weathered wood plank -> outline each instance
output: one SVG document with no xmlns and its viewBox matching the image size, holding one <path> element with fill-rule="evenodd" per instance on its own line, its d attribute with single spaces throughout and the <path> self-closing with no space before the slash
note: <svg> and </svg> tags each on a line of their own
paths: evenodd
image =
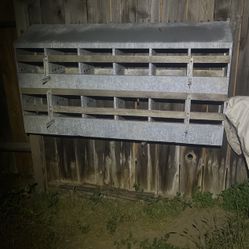
<svg viewBox="0 0 249 249">
<path fill-rule="evenodd" d="M 239 0 L 230 0 L 229 17 L 232 29 L 233 37 L 233 55 L 231 65 L 230 79 L 229 92 L 229 96 L 235 96 L 237 87 L 240 83 L 238 80 L 239 74 L 238 76 L 239 64 L 239 59 L 240 49 L 242 30 L 242 17 L 244 9 L 244 2 L 246 2 L 247 1 Z M 239 157 L 232 151 L 230 146 L 228 145 L 227 146 L 226 161 L 231 163 L 229 164 L 227 162 L 225 170 L 226 172 L 226 177 L 225 184 L 226 188 L 230 186 L 234 181 L 235 180 L 231 178 L 234 176 L 234 170 L 233 170 L 236 166 L 239 159 Z"/>
<path fill-rule="evenodd" d="M 147 23 L 151 22 L 151 1 L 149 0 L 137 0 L 136 18 L 136 22 L 141 23 L 145 22 Z"/>
<path fill-rule="evenodd" d="M 197 94 L 191 93 L 192 94 L 185 93 L 163 92 L 158 92 L 138 91 L 134 92 L 128 91 L 98 90 L 94 90 L 84 89 L 85 90 L 77 89 L 62 89 L 34 88 L 21 88 L 21 93 L 26 94 L 35 95 L 46 94 L 49 89 L 53 95 L 78 96 L 89 96 L 87 97 L 93 96 L 115 97 L 126 98 L 124 97 L 137 98 L 150 98 L 154 99 L 181 100 L 185 100 L 189 95 L 192 100 L 207 101 L 225 102 L 228 99 L 226 95 L 218 94 L 201 94 L 195 93 Z"/>
<path fill-rule="evenodd" d="M 231 0 L 215 0 L 214 11 L 214 19 L 217 21 L 226 21 L 229 17 L 229 13 L 231 2 Z"/>
<path fill-rule="evenodd" d="M 33 172 L 35 181 L 37 184 L 37 190 L 40 192 L 46 191 L 47 189 L 47 182 L 48 184 L 47 177 L 46 162 L 45 157 L 45 153 L 43 137 L 41 136 L 30 136 L 30 141 L 32 158 L 33 162 Z"/>
<path fill-rule="evenodd" d="M 29 22 L 28 9 L 27 3 L 23 1 L 19 0 L 14 0 L 15 17 L 17 25 L 16 30 L 17 28 L 17 35 L 19 36 L 25 32 L 23 31 L 26 31 L 30 24 Z"/>
<path fill-rule="evenodd" d="M 243 11 L 241 27 L 240 48 L 239 56 L 238 61 L 237 78 L 236 95 L 249 95 L 249 88 L 248 84 L 249 74 L 249 70 L 244 69 L 246 68 L 248 69 L 249 65 L 249 31 L 248 33 L 249 27 L 249 3 L 248 1 L 244 1 Z"/>
<path fill-rule="evenodd" d="M 249 54 L 249 44 L 248 46 L 249 35 L 248 31 L 249 25 L 249 2 L 247 1 L 239 2 L 237 6 L 233 0 L 231 6 L 238 8 L 236 17 L 236 13 L 233 12 L 232 18 L 235 18 L 234 30 L 235 46 L 234 48 L 238 53 L 236 57 L 235 55 L 233 59 L 234 63 L 234 67 L 232 67 L 231 75 L 236 79 L 233 83 L 232 91 L 231 95 L 249 95 L 248 79 L 249 77 L 248 67 L 249 63 L 248 52 Z M 245 173 L 246 165 L 244 158 L 238 157 L 235 153 L 231 153 L 231 159 L 230 159 L 233 163 L 228 171 L 230 175 L 230 183 L 232 184 L 235 182 L 244 182 L 244 175 L 240 173 L 243 172 L 247 175 L 247 173 Z M 237 169 L 234 172 L 234 167 Z"/>
<path fill-rule="evenodd" d="M 207 56 L 168 56 L 170 55 L 162 56 L 164 55 L 156 56 L 157 55 L 150 56 L 136 55 L 138 56 L 127 55 L 129 56 L 119 55 L 121 56 L 115 55 L 116 56 L 108 55 L 104 55 L 106 56 L 100 55 L 48 55 L 48 61 L 56 63 L 63 62 L 85 62 L 89 63 L 93 62 L 112 63 L 188 63 L 192 59 L 196 63 L 230 63 L 230 56 L 227 55 L 219 56 L 218 55 L 214 56 L 209 55 Z M 21 62 L 42 62 L 45 56 L 41 55 L 22 55 L 17 55 L 17 60 Z"/>
<path fill-rule="evenodd" d="M 136 22 L 136 17 L 137 1 L 131 0 L 122 0 L 121 3 L 121 22 L 124 23 L 132 23 Z"/>
<path fill-rule="evenodd" d="M 43 0 L 39 3 L 41 4 L 42 22 L 44 24 L 61 24 L 65 23 L 65 9 L 64 0 L 52 0 L 54 1 L 47 0 Z"/>
<path fill-rule="evenodd" d="M 5 141 L 16 142 L 29 142 L 24 132 L 18 85 L 16 76 L 15 55 L 13 44 L 17 37 L 17 33 L 19 35 L 25 31 L 29 24 L 27 8 L 27 3 L 22 1 L 2 1 L 0 5 L 1 13 L 1 20 L 4 24 L 6 22 L 11 24 L 16 22 L 16 29 L 14 26 L 1 28 L 0 33 L 1 40 L 0 41 L 0 76 L 2 96 L 1 100 L 4 108 L 6 108 L 1 112 L 7 114 L 3 115 L 3 120 L 6 118 L 5 124 L 10 123 L 6 130 L 6 126 L 1 128 L 4 136 L 2 137 Z M 8 153 L 10 152 L 1 154 L 6 158 L 10 158 L 6 161 L 2 161 L 5 166 L 9 168 L 9 172 L 24 174 L 31 174 L 32 168 L 32 163 L 31 154 L 27 153 Z M 16 14 L 16 20 L 14 19 Z"/>
<path fill-rule="evenodd" d="M 182 22 L 186 20 L 187 18 L 187 8 L 188 0 L 163 0 L 161 4 L 161 21 L 164 22 Z"/>
<path fill-rule="evenodd" d="M 214 8 L 215 0 L 199 0 L 200 4 L 199 13 L 199 21 L 203 22 L 206 21 L 212 21 L 214 17 Z"/>
<path fill-rule="evenodd" d="M 115 23 L 120 23 L 122 22 L 121 19 L 122 16 L 121 13 L 122 0 L 110 0 L 110 7 L 111 11 L 110 16 L 111 19 L 110 22 Z"/>
<path fill-rule="evenodd" d="M 156 23 L 160 22 L 160 0 L 151 0 L 150 3 L 151 1 L 150 16 L 151 14 L 150 22 L 152 23 Z"/>
<path fill-rule="evenodd" d="M 12 138 L 10 121 L 9 117 L 8 108 L 6 94 L 6 92 L 4 88 L 5 84 L 4 80 L 1 74 L 0 75 L 0 110 L 2 114 L 0 126 L 0 139 L 1 143 L 5 144 L 6 142 Z M 4 151 L 0 150 L 0 155 L 1 165 L 2 163 L 1 173 L 8 172 L 18 172 L 15 158 L 14 153 L 7 153 Z M 1 57 L 1 52 L 0 55 Z"/>
<path fill-rule="evenodd" d="M 65 0 L 65 23 L 68 24 L 78 24 L 87 23 L 87 0 L 75 0 L 71 1 Z"/>
<path fill-rule="evenodd" d="M 31 150 L 30 145 L 29 143 L 21 142 L 17 143 L 19 142 L 0 142 L 0 151 L 18 152 L 30 152 Z"/>
<path fill-rule="evenodd" d="M 61 178 L 60 177 L 58 163 L 57 150 L 56 139 L 48 136 L 44 136 L 43 138 L 44 142 L 44 151 L 46 163 L 47 179 L 48 182 L 52 181 L 56 181 Z"/>
<path fill-rule="evenodd" d="M 31 0 L 33 1 L 29 1 L 28 4 L 27 8 L 28 10 L 29 24 L 41 24 L 42 20 L 41 22 L 41 3 L 40 5 L 41 0 Z"/>
<path fill-rule="evenodd" d="M 242 0 L 231 0 L 230 11 L 229 16 L 232 29 L 234 43 L 233 41 L 233 55 L 231 63 L 231 67 L 230 80 L 231 84 L 229 86 L 229 96 L 235 96 L 236 92 L 237 85 L 238 79 L 237 81 L 238 75 L 239 60 L 240 46 L 241 37 L 242 23 L 242 16 L 244 7 L 243 5 L 244 1 Z"/>
<path fill-rule="evenodd" d="M 109 23 L 111 20 L 111 15 L 110 11 L 111 11 L 110 1 L 108 0 L 87 0 L 87 23 Z"/>
</svg>

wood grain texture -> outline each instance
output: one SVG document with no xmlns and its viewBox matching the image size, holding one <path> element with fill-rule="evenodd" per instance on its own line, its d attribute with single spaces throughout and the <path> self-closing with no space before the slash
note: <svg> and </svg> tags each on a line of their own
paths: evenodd
<svg viewBox="0 0 249 249">
<path fill-rule="evenodd" d="M 15 12 L 17 15 L 17 22 L 20 21 L 20 26 L 16 29 L 13 25 L 9 26 L 1 27 L 0 32 L 0 76 L 1 86 L 0 90 L 1 98 L 1 112 L 3 116 L 1 124 L 1 129 L 0 140 L 6 142 L 27 142 L 28 139 L 24 131 L 20 100 L 19 96 L 19 92 L 16 74 L 15 60 L 15 56 L 13 44 L 17 37 L 17 30 L 19 35 L 27 28 L 28 22 L 27 18 L 28 16 L 26 12 L 27 8 L 25 4 L 20 1 L 13 2 L 4 0 L 0 4 L 0 14 L 2 23 L 15 23 Z M 0 156 L 1 164 L 3 167 L 0 171 L 7 173 L 17 173 L 25 175 L 31 174 L 32 170 L 32 162 L 30 153 L 14 152 L 2 152 Z"/>
<path fill-rule="evenodd" d="M 65 23 L 68 24 L 76 24 L 87 23 L 87 0 L 65 0 Z"/>
<path fill-rule="evenodd" d="M 244 6 L 244 0 L 231 0 L 229 16 L 233 35 L 233 56 L 231 64 L 231 69 L 230 80 L 231 84 L 229 86 L 229 96 L 234 96 L 236 93 L 237 84 L 238 80 L 238 72 L 240 49 L 240 42 L 242 34 L 241 35 L 242 25 L 242 17 Z"/>
<path fill-rule="evenodd" d="M 165 0 L 161 1 L 161 22 L 170 22 L 168 23 L 177 22 L 182 22 L 187 20 L 188 1 L 189 0 Z"/>
<path fill-rule="evenodd" d="M 238 65 L 237 82 L 239 82 L 236 87 L 236 95 L 249 95 L 249 81 L 248 83 L 249 77 L 249 26 L 249 3 L 248 1 L 244 1 L 243 11 L 242 16 L 241 29 L 240 44 L 239 42 L 240 48 L 240 49 L 238 61 Z"/>
<path fill-rule="evenodd" d="M 34 0 L 30 1 L 27 5 L 28 16 L 29 20 L 29 24 L 40 24 L 42 23 L 41 16 L 41 0 Z"/>
<path fill-rule="evenodd" d="M 110 3 L 110 1 L 108 0 L 87 0 L 87 23 L 107 23 L 111 22 Z"/>
<path fill-rule="evenodd" d="M 33 174 L 35 181 L 37 184 L 37 191 L 42 192 L 46 191 L 47 189 L 48 180 L 47 177 L 47 172 L 45 155 L 45 151 L 43 137 L 41 136 L 32 136 L 31 134 L 30 139 L 31 150 L 33 165 Z"/>
<path fill-rule="evenodd" d="M 241 84 L 243 83 L 238 81 L 239 73 L 238 75 L 239 67 L 240 45 L 241 38 L 243 34 L 242 33 L 242 16 L 244 13 L 244 5 L 246 1 L 242 0 L 231 0 L 230 2 L 229 17 L 231 25 L 233 36 L 233 56 L 231 64 L 230 80 L 229 91 L 229 96 L 235 96 L 236 94 L 236 90 L 239 86 L 243 85 Z M 226 185 L 227 187 L 231 185 L 234 181 L 233 176 L 235 176 L 234 171 L 238 162 L 240 159 L 232 150 L 230 146 L 228 144 L 227 150 L 227 154 L 226 161 L 231 163 L 226 163 Z M 243 159 L 240 164 L 241 166 L 243 163 L 245 168 L 245 162 Z"/>
<path fill-rule="evenodd" d="M 46 0 L 42 0 L 40 3 L 41 7 L 42 17 L 41 16 L 42 23 L 51 24 L 61 24 L 65 23 L 65 4 L 63 0 L 52 0 L 54 1 Z"/>
<path fill-rule="evenodd" d="M 52 138 L 48 136 L 44 136 L 43 138 L 44 142 L 44 145 L 46 165 L 48 181 L 49 182 L 58 181 L 56 180 L 60 179 L 60 173 L 58 161 L 58 155 L 56 143 L 56 138 Z"/>
<path fill-rule="evenodd" d="M 230 16 L 232 23 L 234 39 L 234 45 L 233 49 L 234 55 L 232 62 L 231 74 L 231 78 L 230 93 L 232 96 L 237 95 L 243 95 L 249 96 L 248 78 L 249 80 L 249 69 L 248 71 L 249 60 L 248 56 L 249 52 L 249 43 L 248 45 L 249 37 L 249 31 L 248 33 L 249 25 L 249 1 L 237 1 L 231 0 L 231 7 Z M 231 184 L 240 178 L 238 176 L 239 174 L 243 180 L 243 175 L 248 177 L 248 171 L 246 171 L 246 166 L 245 162 L 242 157 L 238 157 L 232 150 L 229 156 L 231 156 L 230 161 L 231 160 L 230 168 L 228 168 L 228 173 Z M 229 147 L 228 150 L 231 150 Z"/>
<path fill-rule="evenodd" d="M 132 23 L 136 22 L 136 17 L 137 1 L 131 0 L 125 0 L 127 1 L 122 0 L 121 3 L 121 22 L 124 23 Z"/>
<path fill-rule="evenodd" d="M 144 143 L 121 141 L 109 141 L 96 139 L 78 138 L 45 138 L 46 159 L 47 167 L 52 167 L 48 171 L 49 179 L 54 180 L 74 182 L 88 184 L 105 185 L 125 189 L 134 190 L 134 186 L 147 192 L 165 195 L 175 195 L 178 191 L 190 196 L 198 188 L 204 191 L 210 191 L 216 194 L 233 183 L 244 181 L 246 173 L 243 159 L 235 156 L 228 146 L 225 138 L 223 148 L 213 148 L 190 146 L 178 146 L 166 144 Z M 248 2 L 243 0 L 154 0 L 150 1 L 144 0 L 80 0 L 32 1 L 32 4 L 16 0 L 22 11 L 16 15 L 20 22 L 18 26 L 19 34 L 31 23 L 89 23 L 160 22 L 194 22 L 230 19 L 233 28 L 234 40 L 234 53 L 231 70 L 231 77 L 230 94 L 241 93 L 249 94 L 248 85 L 245 80 L 249 78 L 247 69 L 248 61 Z M 173 110 L 178 111 L 183 107 L 176 105 L 172 105 Z M 139 109 L 139 101 L 135 101 L 133 109 Z M 207 107 L 203 107 L 205 111 Z"/>
<path fill-rule="evenodd" d="M 150 11 L 150 16 L 151 14 L 150 21 L 152 23 L 159 23 L 160 21 L 160 0 L 151 0 L 150 2 L 151 6 Z"/>
<path fill-rule="evenodd" d="M 214 19 L 217 21 L 225 21 L 229 18 L 229 14 L 230 10 L 231 0 L 215 0 L 214 11 Z"/>
<path fill-rule="evenodd" d="M 111 8 L 110 19 L 111 19 L 110 22 L 115 23 L 121 23 L 122 21 L 122 17 L 121 19 L 122 15 L 121 16 L 122 12 L 122 0 L 110 0 L 110 10 Z"/>
<path fill-rule="evenodd" d="M 31 24 L 29 21 L 28 8 L 27 3 L 23 1 L 19 0 L 14 0 L 13 3 L 14 1 L 15 18 L 17 25 L 16 29 L 17 31 L 17 36 L 19 36 L 24 33 Z"/>
</svg>

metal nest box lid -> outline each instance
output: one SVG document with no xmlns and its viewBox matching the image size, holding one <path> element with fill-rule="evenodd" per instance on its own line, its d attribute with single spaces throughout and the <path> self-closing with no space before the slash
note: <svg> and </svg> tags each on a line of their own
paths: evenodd
<svg viewBox="0 0 249 249">
<path fill-rule="evenodd" d="M 94 46 L 115 47 L 119 46 L 124 47 L 133 45 L 134 47 L 143 46 L 148 47 L 148 43 L 152 46 L 173 47 L 181 45 L 181 47 L 190 47 L 194 44 L 197 46 L 201 45 L 206 47 L 227 46 L 231 45 L 232 41 L 232 37 L 229 22 L 214 22 L 212 23 L 186 24 L 182 23 L 178 24 L 144 24 L 98 24 L 80 25 L 76 24 L 62 25 L 34 25 L 17 41 L 17 47 L 28 47 L 32 46 L 41 47 L 65 47 L 72 48 L 84 45 L 85 46 L 90 47 Z"/>
</svg>

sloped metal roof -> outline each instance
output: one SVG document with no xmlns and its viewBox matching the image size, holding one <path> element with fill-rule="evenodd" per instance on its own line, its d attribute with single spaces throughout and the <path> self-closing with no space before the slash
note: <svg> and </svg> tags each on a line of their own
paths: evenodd
<svg viewBox="0 0 249 249">
<path fill-rule="evenodd" d="M 16 47 L 49 47 L 68 47 L 94 47 L 117 48 L 117 46 L 125 48 L 127 45 L 142 48 L 144 43 L 148 47 L 178 47 L 185 48 L 190 47 L 194 44 L 200 47 L 214 47 L 225 46 L 229 47 L 232 42 L 232 36 L 230 26 L 228 22 L 208 22 L 206 23 L 190 24 L 182 23 L 166 24 L 162 23 L 158 24 L 92 24 L 83 25 L 81 24 L 59 25 L 33 25 L 16 43 Z"/>
</svg>

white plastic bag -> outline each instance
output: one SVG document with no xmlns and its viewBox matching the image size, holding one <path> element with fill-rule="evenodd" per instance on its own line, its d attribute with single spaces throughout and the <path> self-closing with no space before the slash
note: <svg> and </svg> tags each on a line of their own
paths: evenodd
<svg viewBox="0 0 249 249">
<path fill-rule="evenodd" d="M 225 129 L 227 136 L 228 141 L 234 151 L 239 155 L 243 153 L 244 157 L 245 157 L 248 169 L 249 169 L 249 96 L 236 96 L 238 97 L 233 97 L 229 99 L 227 103 L 227 107 L 225 113 L 227 119 L 225 122 Z"/>
</svg>

